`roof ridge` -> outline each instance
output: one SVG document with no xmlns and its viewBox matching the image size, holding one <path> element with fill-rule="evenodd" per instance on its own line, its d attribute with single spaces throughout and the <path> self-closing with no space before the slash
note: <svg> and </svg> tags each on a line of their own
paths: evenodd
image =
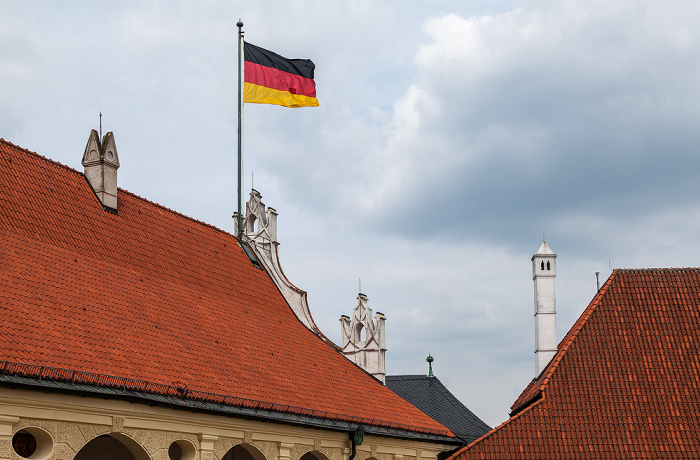
<svg viewBox="0 0 700 460">
<path fill-rule="evenodd" d="M 240 238 L 214 225 L 197 219 L 170 208 L 164 205 L 154 202 L 135 193 L 125 189 L 118 187 L 118 190 L 148 204 L 162 209 L 163 210 L 186 219 L 209 228 L 223 234 L 231 236 L 240 241 Z M 76 172 L 80 174 L 77 170 Z"/>
<path fill-rule="evenodd" d="M 432 377 L 431 380 L 433 379 L 436 380 L 439 385 L 438 391 L 441 393 L 444 399 L 450 406 L 459 411 L 463 413 L 466 412 L 477 419 L 482 423 L 488 428 L 491 427 L 484 422 L 459 399 L 452 393 L 450 391 L 445 384 L 440 381 L 437 377 Z"/>
<path fill-rule="evenodd" d="M 494 434 L 507 425 L 513 422 L 537 406 L 545 400 L 543 399 L 539 399 L 516 414 L 510 417 L 499 425 L 493 428 L 486 433 L 460 449 L 451 454 L 446 460 L 451 460 L 456 458 L 459 454 L 468 450 L 474 445 L 480 442 L 484 439 Z"/>
<path fill-rule="evenodd" d="M 238 237 L 220 228 L 208 223 L 186 215 L 161 204 L 154 202 L 121 187 L 118 187 L 118 190 L 123 193 L 130 195 L 135 198 L 144 202 L 181 217 L 210 228 L 216 231 L 233 237 L 238 240 Z M 0 137 L 0 142 L 4 143 L 13 148 L 34 156 L 44 161 L 46 161 L 62 168 L 70 172 L 84 177 L 84 174 L 72 167 L 64 164 L 40 154 L 15 144 Z"/>
<path fill-rule="evenodd" d="M 534 402 L 545 399 L 545 390 L 554 372 L 579 334 L 581 330 L 587 323 L 593 313 L 598 307 L 603 295 L 607 292 L 620 269 L 614 269 L 612 273 L 603 286 L 599 289 L 594 297 L 586 308 L 562 340 L 557 348 L 557 352 L 543 372 L 530 383 L 523 391 L 511 408 L 511 414 L 514 415 L 523 411 Z"/>
<path fill-rule="evenodd" d="M 410 378 L 412 379 L 423 378 L 429 378 L 425 375 L 421 374 L 401 374 L 397 375 L 387 375 L 386 378 L 391 378 L 402 379 L 406 380 Z M 437 380 L 437 377 L 433 377 L 431 378 L 436 378 Z"/>
<path fill-rule="evenodd" d="M 692 270 L 700 270 L 700 267 L 661 267 L 657 268 L 624 268 L 614 269 L 614 271 L 621 272 L 637 273 L 638 272 L 655 272 L 659 273 L 668 272 L 682 272 Z"/>
<path fill-rule="evenodd" d="M 80 174 L 77 170 L 69 166 L 52 159 L 23 147 L 17 145 L 0 137 L 0 143 L 4 143 L 13 148 L 23 151 L 23 152 L 34 156 L 42 160 L 46 161 L 55 165 L 76 173 Z"/>
</svg>

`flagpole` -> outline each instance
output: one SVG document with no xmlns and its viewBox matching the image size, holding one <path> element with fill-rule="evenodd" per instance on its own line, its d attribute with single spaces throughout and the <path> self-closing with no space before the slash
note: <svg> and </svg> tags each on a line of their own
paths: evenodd
<svg viewBox="0 0 700 460">
<path fill-rule="evenodd" d="M 241 238 L 243 234 L 242 223 L 242 100 L 241 96 L 242 64 L 242 52 L 243 32 L 242 30 L 243 24 L 240 20 L 237 22 L 238 32 L 238 210 L 237 217 L 238 237 Z"/>
</svg>

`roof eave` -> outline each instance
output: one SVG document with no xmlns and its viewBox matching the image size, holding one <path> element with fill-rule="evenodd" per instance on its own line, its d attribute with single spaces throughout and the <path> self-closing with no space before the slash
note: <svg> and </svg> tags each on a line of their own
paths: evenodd
<svg viewBox="0 0 700 460">
<path fill-rule="evenodd" d="M 30 390 L 99 397 L 103 399 L 115 399 L 144 404 L 201 412 L 205 412 L 223 416 L 280 423 L 311 428 L 343 432 L 354 432 L 360 423 L 355 423 L 318 417 L 287 413 L 268 409 L 240 407 L 205 401 L 201 401 L 126 389 L 94 386 L 87 384 L 35 379 L 27 377 L 7 375 L 0 375 L 0 386 Z M 363 425 L 365 433 L 379 436 L 453 445 L 461 445 L 462 441 L 454 437 L 373 425 Z"/>
</svg>

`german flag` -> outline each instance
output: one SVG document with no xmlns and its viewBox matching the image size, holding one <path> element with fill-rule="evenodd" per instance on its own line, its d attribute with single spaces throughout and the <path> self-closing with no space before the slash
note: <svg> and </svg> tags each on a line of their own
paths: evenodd
<svg viewBox="0 0 700 460">
<path fill-rule="evenodd" d="M 315 64 L 309 59 L 287 59 L 275 53 L 251 44 L 244 41 L 245 78 L 244 83 L 244 102 L 281 105 L 288 107 L 296 107 L 319 106 L 316 96 L 314 77 Z"/>
</svg>

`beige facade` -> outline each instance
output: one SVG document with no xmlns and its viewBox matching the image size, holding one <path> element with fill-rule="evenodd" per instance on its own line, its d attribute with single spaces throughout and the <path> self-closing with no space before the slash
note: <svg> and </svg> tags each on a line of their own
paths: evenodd
<svg viewBox="0 0 700 460">
<path fill-rule="evenodd" d="M 348 432 L 334 431 L 235 418 L 123 401 L 18 389 L 0 388 L 0 460 L 25 458 L 14 452 L 12 444 L 13 436 L 21 430 L 28 432 L 37 440 L 36 450 L 29 458 L 39 460 L 65 460 L 97 457 L 105 460 L 112 458 L 143 460 L 220 460 L 224 459 L 267 460 L 347 460 L 352 450 Z M 356 447 L 355 460 L 434 460 L 441 451 L 451 450 L 454 446 L 366 435 L 363 444 Z M 244 449 L 243 456 L 231 452 L 236 445 Z M 126 452 L 120 455 L 115 446 Z M 170 448 L 174 442 L 178 446 L 174 449 Z"/>
</svg>

